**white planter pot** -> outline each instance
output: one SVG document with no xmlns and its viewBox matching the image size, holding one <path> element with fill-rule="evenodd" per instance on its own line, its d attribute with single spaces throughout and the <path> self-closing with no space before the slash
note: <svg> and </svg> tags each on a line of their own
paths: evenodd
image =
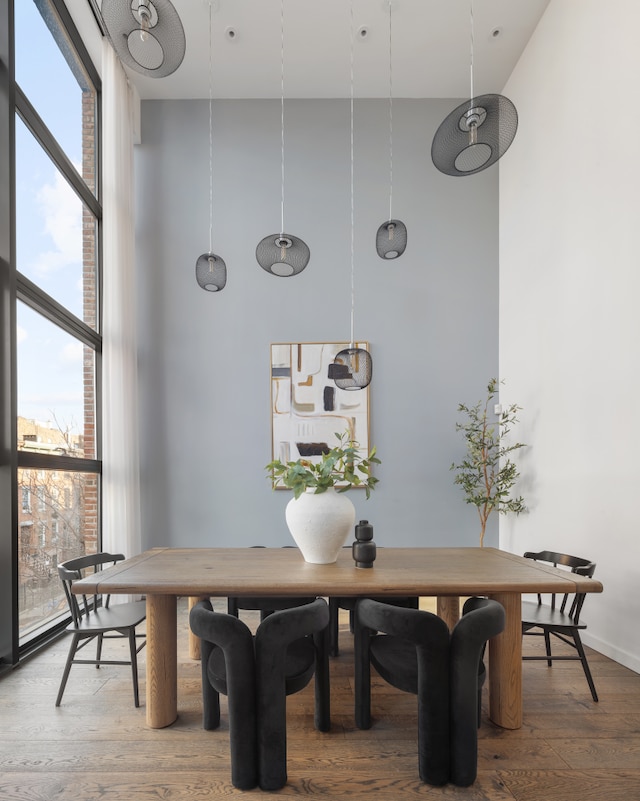
<svg viewBox="0 0 640 801">
<path fill-rule="evenodd" d="M 355 522 L 355 508 L 345 493 L 339 493 L 331 488 L 324 492 L 316 495 L 312 489 L 304 492 L 298 499 L 292 498 L 286 506 L 286 521 L 293 539 L 307 562 L 317 564 L 330 564 L 336 561 L 339 552 L 352 532 Z"/>
</svg>

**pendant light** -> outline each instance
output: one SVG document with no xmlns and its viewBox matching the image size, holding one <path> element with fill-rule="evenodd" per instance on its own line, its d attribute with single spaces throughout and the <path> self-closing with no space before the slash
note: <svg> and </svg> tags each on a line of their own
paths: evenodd
<svg viewBox="0 0 640 801">
<path fill-rule="evenodd" d="M 213 137 L 212 114 L 213 83 L 212 52 L 213 25 L 212 0 L 209 0 L 209 130 L 209 250 L 198 257 L 195 270 L 197 283 L 202 289 L 212 292 L 218 292 L 225 288 L 227 277 L 227 269 L 224 260 L 213 252 L 212 244 L 213 224 Z"/>
<path fill-rule="evenodd" d="M 179 67 L 183 60 L 186 48 L 186 41 L 183 27 L 175 8 L 169 0 L 102 0 L 101 14 L 113 46 L 122 62 L 135 71 L 154 78 L 161 78 L 171 74 Z"/>
<path fill-rule="evenodd" d="M 407 240 L 407 230 L 405 224 L 401 221 L 393 218 L 392 209 L 393 187 L 393 93 L 392 50 L 392 12 L 393 0 L 387 0 L 389 15 L 389 24 L 388 28 L 389 34 L 389 219 L 379 226 L 376 236 L 376 251 L 381 258 L 388 260 L 397 258 L 403 254 L 406 248 Z"/>
<path fill-rule="evenodd" d="M 281 11 L 280 15 L 281 31 L 281 224 L 280 233 L 269 235 L 259 242 L 256 249 L 256 259 L 263 269 L 273 275 L 280 277 L 289 277 L 298 274 L 304 270 L 310 260 L 310 250 L 302 239 L 284 232 L 285 180 L 285 133 L 284 110 L 284 0 L 281 0 Z"/>
<path fill-rule="evenodd" d="M 351 51 L 350 66 L 350 180 L 351 202 L 351 313 L 350 318 L 351 328 L 350 332 L 351 336 L 349 347 L 338 352 L 328 370 L 328 377 L 333 379 L 338 388 L 346 390 L 362 390 L 370 384 L 372 376 L 372 360 L 370 354 L 365 349 L 357 347 L 354 338 L 355 281 L 354 214 L 354 56 L 354 37 L 353 0 L 350 0 Z"/>
<path fill-rule="evenodd" d="M 453 110 L 440 125 L 434 137 L 431 150 L 432 160 L 437 169 L 450 176 L 468 176 L 484 170 L 493 164 L 507 151 L 513 140 L 517 131 L 518 117 L 514 104 L 507 98 L 498 94 L 485 94 L 474 98 L 473 70 L 474 32 L 473 0 L 470 1 L 471 56 L 470 70 L 471 82 L 470 99 Z"/>
</svg>

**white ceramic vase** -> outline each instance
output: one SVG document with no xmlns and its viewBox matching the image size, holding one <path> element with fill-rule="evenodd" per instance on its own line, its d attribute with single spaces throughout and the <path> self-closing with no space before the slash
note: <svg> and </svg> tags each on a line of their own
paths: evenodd
<svg viewBox="0 0 640 801">
<path fill-rule="evenodd" d="M 336 492 L 332 487 L 322 493 L 316 495 L 313 489 L 307 489 L 298 499 L 292 498 L 287 505 L 285 516 L 291 534 L 306 562 L 317 564 L 329 564 L 335 562 L 340 550 L 353 530 L 355 519 L 355 509 L 350 499 L 343 493 Z"/>
</svg>

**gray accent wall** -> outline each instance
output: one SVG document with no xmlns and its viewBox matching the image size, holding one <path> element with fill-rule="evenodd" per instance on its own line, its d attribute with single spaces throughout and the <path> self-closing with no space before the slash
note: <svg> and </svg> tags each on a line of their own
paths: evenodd
<svg viewBox="0 0 640 801">
<path fill-rule="evenodd" d="M 350 340 L 351 275 L 350 126 L 349 100 L 292 100 L 286 102 L 286 187 L 285 230 L 306 240 L 312 259 L 303 274 L 287 279 L 268 275 L 254 260 L 257 241 L 280 230 L 280 101 L 215 101 L 214 106 L 214 251 L 228 263 L 228 283 L 220 294 L 201 291 L 195 280 L 195 259 L 209 249 L 209 168 L 208 101 L 143 101 L 141 143 L 136 149 L 136 226 L 138 289 L 143 546 L 235 546 L 291 544 L 283 514 L 290 492 L 272 490 L 263 467 L 271 458 L 269 343 Z M 370 438 L 383 462 L 376 473 L 381 482 L 368 502 L 362 491 L 351 491 L 357 517 L 371 520 L 378 545 L 477 545 L 479 526 L 475 508 L 465 504 L 448 466 L 464 454 L 463 438 L 455 430 L 458 402 L 478 402 L 498 365 L 498 166 L 469 178 L 444 177 L 432 165 L 429 148 L 437 126 L 459 101 L 394 100 L 394 214 L 408 225 L 408 246 L 402 258 L 386 263 L 375 253 L 375 232 L 389 214 L 388 101 L 355 100 L 355 338 L 369 342 L 375 371 L 370 389 Z M 495 519 L 486 544 L 498 545 Z"/>
</svg>

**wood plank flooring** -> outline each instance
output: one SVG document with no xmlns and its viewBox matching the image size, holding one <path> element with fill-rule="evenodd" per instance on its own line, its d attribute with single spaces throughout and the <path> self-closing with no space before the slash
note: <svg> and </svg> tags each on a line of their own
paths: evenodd
<svg viewBox="0 0 640 801">
<path fill-rule="evenodd" d="M 346 615 L 341 616 L 340 656 L 332 661 L 332 732 L 323 735 L 313 729 L 313 688 L 288 698 L 288 785 L 277 794 L 286 797 L 357 801 L 413 799 L 483 801 L 634 801 L 640 798 L 640 676 L 593 651 L 587 651 L 601 701 L 593 703 L 579 663 L 558 662 L 549 670 L 544 662 L 524 662 L 524 725 L 519 731 L 504 731 L 487 721 L 486 695 L 479 745 L 478 779 L 471 788 L 433 788 L 421 783 L 417 775 L 415 700 L 376 679 L 373 694 L 374 726 L 367 732 L 353 726 L 352 642 Z M 220 730 L 206 733 L 201 727 L 200 664 L 188 658 L 186 601 L 179 604 L 179 720 L 171 727 L 159 731 L 146 728 L 144 705 L 134 708 L 128 667 L 73 666 L 61 708 L 53 706 L 69 642 L 63 639 L 0 680 L 0 800 L 5 801 L 201 801 L 264 795 L 259 789 L 242 793 L 230 785 L 228 726 L 225 714 Z M 142 696 L 144 700 L 144 649 L 140 674 Z M 540 648 L 537 637 L 529 649 Z"/>
</svg>

